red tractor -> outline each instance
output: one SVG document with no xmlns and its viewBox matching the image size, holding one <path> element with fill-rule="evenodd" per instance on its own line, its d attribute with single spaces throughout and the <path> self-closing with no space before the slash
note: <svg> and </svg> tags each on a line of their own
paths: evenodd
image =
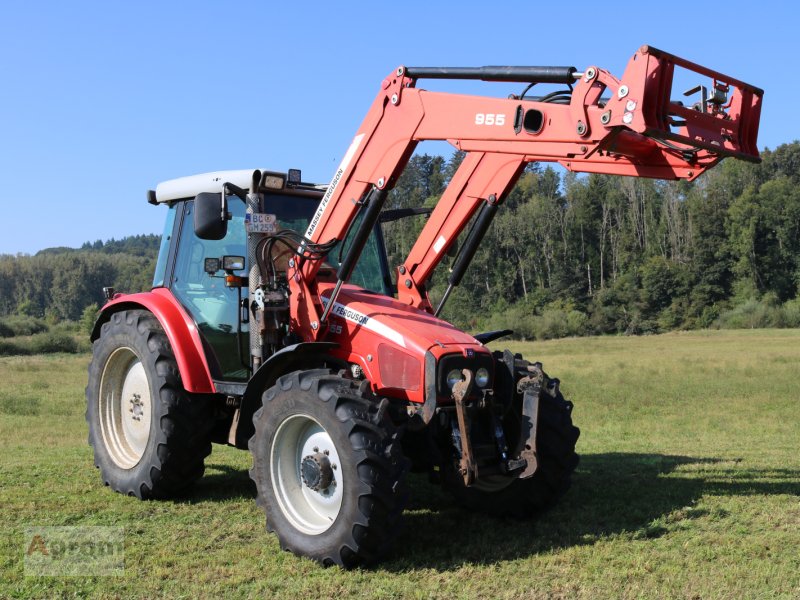
<svg viewBox="0 0 800 600">
<path fill-rule="evenodd" d="M 553 160 L 574 171 L 692 180 L 727 156 L 758 162 L 757 138 L 762 90 L 645 45 L 633 55 L 621 80 L 595 66 L 579 72 L 573 67 L 398 68 L 388 76 L 329 185 L 302 183 L 299 171 L 226 171 L 168 181 L 147 194 L 151 204 L 167 206 L 167 220 L 151 292 L 134 294 L 106 293 L 108 299 L 92 333 L 93 353 L 86 393 L 90 440 L 103 482 L 119 492 L 146 500 L 180 493 L 202 476 L 212 441 L 251 450 L 258 503 L 285 550 L 347 567 L 381 558 L 396 536 L 406 497 L 404 478 L 409 465 L 431 472 L 466 507 L 523 518 L 541 512 L 566 492 L 578 460 L 571 405 L 539 363 L 485 346 L 509 331 L 470 335 L 437 317 L 451 290 L 458 285 L 494 216 L 528 162 Z M 445 140 L 466 154 L 403 264 L 389 267 L 380 224 L 421 210 L 383 210 L 386 197 L 421 140 Z M 422 78 L 519 82 L 525 91 L 505 98 L 445 94 L 416 87 Z M 689 106 L 671 98 L 675 69 L 712 80 L 690 91 L 698 100 Z M 444 256 L 454 256 L 445 293 L 434 309 L 425 287 Z M 564 88 L 537 98 L 527 94 L 534 84 L 558 84 Z M 456 238 L 470 226 L 459 248 Z"/>
</svg>

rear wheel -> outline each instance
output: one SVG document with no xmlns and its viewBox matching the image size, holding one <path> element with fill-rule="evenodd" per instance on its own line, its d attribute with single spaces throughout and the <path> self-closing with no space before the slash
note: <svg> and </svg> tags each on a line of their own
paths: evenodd
<svg viewBox="0 0 800 600">
<path fill-rule="evenodd" d="M 404 480 L 407 462 L 401 454 L 398 436 L 384 408 L 369 391 L 367 385 L 342 378 L 326 370 L 296 371 L 280 378 L 263 396 L 263 406 L 254 414 L 255 433 L 249 444 L 254 460 L 250 475 L 257 487 L 257 503 L 266 513 L 267 529 L 277 534 L 282 548 L 299 555 L 307 556 L 324 564 L 350 567 L 377 559 L 386 553 L 399 530 L 401 514 L 405 500 Z"/>
<path fill-rule="evenodd" d="M 143 310 L 115 312 L 102 327 L 100 337 L 94 343 L 86 391 L 87 405 L 86 417 L 89 427 L 89 442 L 94 451 L 95 465 L 99 468 L 103 482 L 116 491 L 143 499 L 168 496 L 182 491 L 203 475 L 204 459 L 211 451 L 209 432 L 212 423 L 209 396 L 188 395 L 182 388 L 174 355 L 161 325 L 151 313 Z"/>
<path fill-rule="evenodd" d="M 555 380 L 547 380 L 540 393 L 537 435 L 537 470 L 532 476 L 524 479 L 517 479 L 504 476 L 490 476 L 470 487 L 465 487 L 462 478 L 453 467 L 445 473 L 445 484 L 464 508 L 502 516 L 512 516 L 516 518 L 532 517 L 553 506 L 570 488 L 572 475 L 580 460 L 574 449 L 581 430 L 572 424 L 572 403 L 564 399 Z"/>
</svg>

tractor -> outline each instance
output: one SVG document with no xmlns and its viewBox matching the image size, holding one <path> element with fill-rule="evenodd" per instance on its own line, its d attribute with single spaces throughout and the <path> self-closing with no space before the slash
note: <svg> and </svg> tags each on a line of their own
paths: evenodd
<svg viewBox="0 0 800 600">
<path fill-rule="evenodd" d="M 182 494 L 201 477 L 213 442 L 250 450 L 257 503 L 284 550 L 346 568 L 382 559 L 397 538 L 408 493 L 405 478 L 410 469 L 429 472 L 463 507 L 518 519 L 539 515 L 567 492 L 578 460 L 571 404 L 539 362 L 486 346 L 511 331 L 466 334 L 438 316 L 453 289 L 458 286 L 495 214 L 529 162 L 557 162 L 571 171 L 691 181 L 727 157 L 760 161 L 756 143 L 763 90 L 647 45 L 633 54 L 621 79 L 598 67 L 400 67 L 390 72 L 328 185 L 305 183 L 300 171 L 242 170 L 215 172 L 166 181 L 147 193 L 148 201 L 167 211 L 151 292 L 125 294 L 105 287 L 106 302 L 92 331 L 93 351 L 86 390 L 89 439 L 102 481 L 115 491 L 145 500 Z M 465 154 L 434 209 L 385 209 L 386 199 L 420 141 L 444 140 Z M 402 265 L 388 264 L 381 223 L 422 213 L 425 225 Z M 520 92 L 502 98 L 429 91 L 417 86 L 421 80 L 469 79 L 520 85 Z M 434 269 L 445 260 L 449 266 L 446 291 L 434 303 L 428 293 Z M 703 78 L 704 84 L 686 92 L 694 101 L 672 99 L 677 73 Z M 545 95 L 531 95 L 533 85 L 561 86 Z"/>
</svg>

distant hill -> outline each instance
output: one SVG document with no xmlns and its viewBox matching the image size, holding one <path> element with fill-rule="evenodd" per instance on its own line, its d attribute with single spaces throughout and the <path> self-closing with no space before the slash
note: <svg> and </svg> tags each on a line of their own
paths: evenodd
<svg viewBox="0 0 800 600">
<path fill-rule="evenodd" d="M 79 248 L 56 247 L 45 249 L 33 255 L 0 255 L 0 316 L 18 313 L 39 317 L 76 320 L 85 308 L 93 304 L 100 305 L 104 302 L 102 291 L 103 286 L 113 286 L 119 291 L 136 292 L 150 289 L 161 237 L 152 233 L 104 241 L 86 242 Z"/>
<path fill-rule="evenodd" d="M 91 242 L 85 242 L 80 248 L 60 247 L 47 248 L 37 252 L 35 256 L 51 254 L 73 253 L 91 251 L 109 254 L 128 254 L 136 256 L 156 256 L 160 245 L 161 236 L 156 234 L 143 234 L 141 235 L 128 236 L 119 240 L 111 239 L 106 241 L 98 240 Z"/>
</svg>

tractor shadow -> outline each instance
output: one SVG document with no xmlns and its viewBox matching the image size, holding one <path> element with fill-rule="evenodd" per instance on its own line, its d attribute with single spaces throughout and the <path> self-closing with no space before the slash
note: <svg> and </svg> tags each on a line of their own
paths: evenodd
<svg viewBox="0 0 800 600">
<path fill-rule="evenodd" d="M 739 460 L 650 454 L 607 453 L 582 455 L 571 489 L 555 508 L 534 519 L 522 521 L 492 517 L 461 509 L 439 485 L 429 483 L 425 474 L 409 475 L 410 497 L 404 515 L 404 530 L 394 544 L 395 551 L 373 569 L 391 572 L 406 572 L 411 569 L 433 569 L 443 572 L 455 570 L 469 564 L 479 565 L 519 559 L 561 548 L 593 544 L 613 534 L 624 534 L 636 539 L 656 538 L 667 533 L 671 523 L 705 516 L 708 511 L 694 506 L 703 495 L 735 496 L 788 494 L 800 496 L 800 471 L 776 468 L 762 470 L 744 467 Z M 254 502 L 256 490 L 245 469 L 209 461 L 205 476 L 184 496 L 173 501 L 182 503 L 221 502 L 231 501 Z"/>
<path fill-rule="evenodd" d="M 180 499 L 181 502 L 197 503 L 208 501 L 220 501 L 237 500 L 254 502 L 256 495 L 256 486 L 249 476 L 247 469 L 242 469 L 208 461 L 205 474 L 185 496 Z"/>
<path fill-rule="evenodd" d="M 590 545 L 610 535 L 624 533 L 636 539 L 656 538 L 668 532 L 665 525 L 672 521 L 703 517 L 707 511 L 693 507 L 704 494 L 721 496 L 789 494 L 800 495 L 800 471 L 781 469 L 758 470 L 745 468 L 737 460 L 649 454 L 609 453 L 583 455 L 570 490 L 554 509 L 529 522 L 496 518 L 459 509 L 439 486 L 428 484 L 426 476 L 412 474 L 410 478 L 411 498 L 405 513 L 405 529 L 395 544 L 395 552 L 377 568 L 393 572 L 422 568 L 451 571 L 469 564 L 487 564 L 522 558 L 543 552 L 580 545 Z"/>
</svg>

